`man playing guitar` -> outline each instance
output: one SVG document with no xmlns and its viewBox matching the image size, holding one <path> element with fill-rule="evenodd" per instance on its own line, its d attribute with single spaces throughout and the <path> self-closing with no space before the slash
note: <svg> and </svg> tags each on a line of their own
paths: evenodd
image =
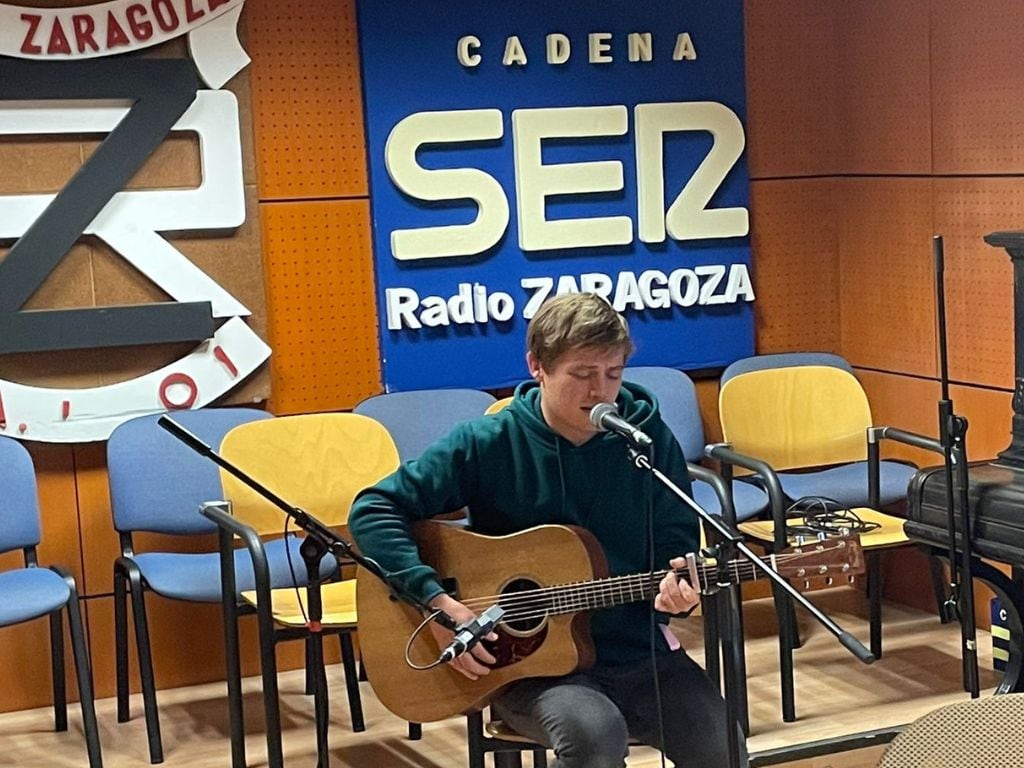
<svg viewBox="0 0 1024 768">
<path fill-rule="evenodd" d="M 687 563 L 680 555 L 698 550 L 698 522 L 693 514 L 625 460 L 622 438 L 593 427 L 588 414 L 597 403 L 616 403 L 622 416 L 653 439 L 655 464 L 688 493 L 690 483 L 680 447 L 659 416 L 656 400 L 645 389 L 622 381 L 623 368 L 633 348 L 625 321 L 603 298 L 590 294 L 567 294 L 545 301 L 528 326 L 526 363 L 534 380 L 519 385 L 512 403 L 500 413 L 466 423 L 357 498 L 348 522 L 361 552 L 377 561 L 412 593 L 461 624 L 474 619 L 474 613 L 443 590 L 439 575 L 421 560 L 410 529 L 414 522 L 466 508 L 473 531 L 502 536 L 547 523 L 580 526 L 594 535 L 602 547 L 612 576 L 648 569 L 647 502 L 653 497 L 655 562 L 681 570 Z M 519 733 L 555 749 L 557 768 L 623 768 L 630 738 L 661 748 L 677 767 L 710 768 L 728 765 L 726 708 L 718 690 L 666 629 L 668 616 L 690 612 L 700 600 L 698 592 L 670 572 L 661 582 L 654 603 L 660 630 L 654 637 L 664 728 L 662 743 L 651 663 L 650 606 L 639 602 L 595 612 L 590 621 L 597 663 L 565 677 L 525 679 L 510 685 L 492 701 L 494 713 Z M 481 643 L 449 663 L 470 680 L 489 674 L 495 659 Z M 441 649 L 450 642 L 453 634 L 434 622 L 429 625 Z"/>
</svg>

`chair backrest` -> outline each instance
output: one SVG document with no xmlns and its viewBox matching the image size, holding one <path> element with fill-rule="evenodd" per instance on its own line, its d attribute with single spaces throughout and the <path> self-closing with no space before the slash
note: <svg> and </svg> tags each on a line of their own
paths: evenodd
<svg viewBox="0 0 1024 768">
<path fill-rule="evenodd" d="M 356 493 L 395 470 L 399 464 L 398 452 L 392 439 L 383 425 L 368 417 L 351 413 L 328 413 L 278 417 L 274 419 L 240 425 L 226 435 L 221 444 L 221 454 L 274 493 L 331 526 L 344 525 Z M 285 525 L 284 513 L 229 473 L 221 470 L 223 497 L 232 501 L 232 514 L 262 534 L 283 533 Z"/>
<path fill-rule="evenodd" d="M 509 396 L 494 401 L 485 409 L 485 415 L 492 415 L 498 413 L 510 405 L 515 397 Z"/>
<path fill-rule="evenodd" d="M 752 356 L 738 360 L 726 367 L 720 378 L 720 384 L 724 385 L 728 380 L 735 376 L 753 371 L 774 368 L 809 366 L 825 366 L 839 368 L 853 375 L 854 371 L 852 366 L 845 358 L 831 353 L 811 352 L 795 352 Z"/>
<path fill-rule="evenodd" d="M 894 739 L 881 758 L 878 768 L 919 768 L 924 765 L 939 768 L 1010 768 L 1021 764 L 1021 756 L 1024 752 L 1024 730 L 1019 726 L 1024 717 L 1024 693 L 986 696 L 982 698 L 966 700 L 942 707 L 916 720 Z"/>
<path fill-rule="evenodd" d="M 4 489 L 0 503 L 0 552 L 37 546 L 41 536 L 39 506 L 35 470 L 30 454 L 22 444 L 13 438 L 0 436 L 0 488 Z"/>
<path fill-rule="evenodd" d="M 738 361 L 723 372 L 719 401 L 719 411 L 724 437 L 737 451 L 763 459 L 779 470 L 861 461 L 866 458 L 866 429 L 872 424 L 870 408 L 864 391 L 846 363 L 844 367 L 827 364 L 835 356 L 772 355 Z"/>
<path fill-rule="evenodd" d="M 393 438 L 402 461 L 415 459 L 431 444 L 447 434 L 458 423 L 480 417 L 495 400 L 489 393 L 471 389 L 433 389 L 387 393 L 370 397 L 356 405 L 353 412 L 376 420 L 385 426 Z"/>
<path fill-rule="evenodd" d="M 108 475 L 114 526 L 119 532 L 144 531 L 179 534 L 211 533 L 217 528 L 197 511 L 201 503 L 222 498 L 218 468 L 211 460 L 196 453 L 157 424 L 158 414 L 139 417 L 125 422 L 113 431 L 107 445 Z M 173 412 L 170 417 L 216 450 L 226 433 L 240 424 L 273 418 L 270 413 L 250 408 L 211 408 Z"/>
<path fill-rule="evenodd" d="M 694 383 L 685 372 L 669 368 L 650 366 L 626 367 L 622 377 L 627 381 L 641 385 L 653 394 L 658 401 L 662 419 L 678 441 L 688 462 L 699 462 L 704 455 L 705 437 Z"/>
</svg>

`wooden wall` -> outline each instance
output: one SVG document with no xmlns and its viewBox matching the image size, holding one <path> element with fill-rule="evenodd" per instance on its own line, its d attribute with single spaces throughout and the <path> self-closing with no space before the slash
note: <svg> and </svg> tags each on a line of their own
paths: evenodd
<svg viewBox="0 0 1024 768">
<path fill-rule="evenodd" d="M 973 458 L 989 457 L 1008 443 L 1012 375 L 1012 276 L 1007 256 L 982 244 L 982 234 L 1024 225 L 1024 74 L 1015 32 L 1024 22 L 1024 5 L 1008 0 L 918 0 L 823 3 L 818 0 L 747 0 L 748 127 L 758 351 L 828 350 L 850 358 L 869 393 L 877 421 L 935 434 L 937 355 L 930 237 L 942 232 L 946 243 L 950 356 L 954 403 L 971 421 L 969 448 Z M 278 414 L 343 409 L 380 389 L 365 151 L 353 0 L 248 1 L 243 18 L 248 49 L 270 341 L 273 347 L 271 410 Z M 99 697 L 114 695 L 111 566 L 117 545 L 110 521 L 103 445 L 31 447 L 38 468 L 45 538 L 41 557 L 72 567 L 84 595 Z M 165 688 L 223 677 L 223 663 L 217 609 L 150 599 L 157 686 Z M 0 711 L 39 706 L 49 702 L 45 622 L 0 630 Z M 708 379 L 697 386 L 711 439 L 717 438 L 717 385 Z M 245 672 L 255 672 L 254 628 L 246 627 Z M 905 578 L 906 592 L 920 591 L 916 576 Z"/>
</svg>

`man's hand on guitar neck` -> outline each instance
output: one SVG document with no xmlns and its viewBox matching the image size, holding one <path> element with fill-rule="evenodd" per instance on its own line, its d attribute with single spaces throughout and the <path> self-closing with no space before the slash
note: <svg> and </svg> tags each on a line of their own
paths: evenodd
<svg viewBox="0 0 1024 768">
<path fill-rule="evenodd" d="M 663 578 L 659 585 L 659 592 L 655 599 L 654 605 L 656 610 L 672 614 L 678 614 L 687 612 L 697 605 L 700 600 L 700 594 L 685 579 L 681 579 L 675 572 L 687 568 L 687 562 L 685 558 L 674 558 L 670 562 L 671 571 Z"/>
<path fill-rule="evenodd" d="M 471 680 L 475 680 L 491 671 L 487 664 L 494 664 L 496 660 L 483 645 L 478 643 L 467 652 L 449 662 L 452 667 Z M 441 594 L 429 601 L 430 608 L 441 610 L 454 620 L 460 626 L 474 620 L 477 616 L 464 605 L 447 594 Z M 429 627 L 440 650 L 446 647 L 452 640 L 454 633 L 435 622 L 431 622 Z M 484 639 L 497 641 L 497 635 L 493 632 Z"/>
</svg>

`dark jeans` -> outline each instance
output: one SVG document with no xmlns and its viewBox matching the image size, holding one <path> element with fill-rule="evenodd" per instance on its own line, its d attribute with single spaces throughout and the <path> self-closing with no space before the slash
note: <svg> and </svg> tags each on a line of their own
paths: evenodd
<svg viewBox="0 0 1024 768">
<path fill-rule="evenodd" d="M 491 704 L 495 715 L 519 733 L 554 749 L 557 759 L 552 768 L 623 768 L 630 736 L 648 745 L 661 746 L 650 660 L 621 666 L 600 666 L 561 678 L 535 678 L 514 684 Z M 664 754 L 679 768 L 726 768 L 728 764 L 726 709 L 724 700 L 701 668 L 682 651 L 659 655 L 658 662 L 665 736 Z M 741 766 L 747 766 L 746 748 L 740 734 Z"/>
</svg>

